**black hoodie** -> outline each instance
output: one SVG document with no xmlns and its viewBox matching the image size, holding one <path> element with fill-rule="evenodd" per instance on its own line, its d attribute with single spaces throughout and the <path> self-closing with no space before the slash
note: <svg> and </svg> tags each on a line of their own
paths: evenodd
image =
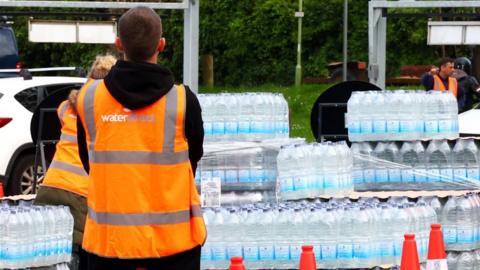
<svg viewBox="0 0 480 270">
<path fill-rule="evenodd" d="M 119 60 L 104 79 L 105 84 L 110 94 L 120 103 L 126 108 L 134 110 L 147 106 L 155 102 L 165 95 L 172 87 L 174 83 L 174 78 L 172 73 L 168 68 L 158 65 L 147 63 L 137 63 Z M 195 172 L 197 165 L 203 154 L 203 140 L 204 136 L 203 123 L 200 105 L 196 96 L 186 85 L 186 94 L 185 134 L 189 148 L 189 156 L 193 172 Z M 77 120 L 77 130 L 79 153 L 81 159 L 84 167 L 87 172 L 89 171 L 88 154 L 85 131 L 80 120 Z"/>
</svg>

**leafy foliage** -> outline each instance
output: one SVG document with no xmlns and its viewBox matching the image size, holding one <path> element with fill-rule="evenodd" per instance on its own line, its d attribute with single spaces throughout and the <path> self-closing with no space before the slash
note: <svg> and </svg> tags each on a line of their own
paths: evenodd
<svg viewBox="0 0 480 270">
<path fill-rule="evenodd" d="M 296 62 L 297 34 L 297 19 L 293 16 L 298 7 L 298 0 L 201 0 L 200 21 L 200 54 L 212 54 L 214 58 L 214 77 L 216 85 L 240 85 L 251 86 L 269 83 L 280 85 L 289 85 L 293 83 Z M 325 64 L 342 60 L 343 0 L 304 0 L 304 4 L 302 60 L 304 77 L 315 77 L 329 75 Z M 388 18 L 387 41 L 387 75 L 399 75 L 400 66 L 408 64 L 432 64 L 443 54 L 440 46 L 426 46 L 427 28 L 427 18 L 402 17 L 404 18 Z M 28 66 L 60 66 L 71 65 L 88 67 L 95 55 L 107 52 L 115 53 L 114 46 L 77 44 L 41 44 L 28 42 L 26 18 L 19 18 L 14 21 L 22 60 Z M 164 27 L 164 35 L 167 40 L 167 49 L 161 56 L 160 62 L 171 67 L 178 81 L 182 81 L 183 51 L 183 11 L 175 10 L 161 10 Z M 349 4 L 349 60 L 368 61 L 368 0 L 351 0 Z M 446 54 L 452 56 L 469 55 L 468 47 L 447 47 Z M 438 10 L 423 9 L 393 10 L 393 12 L 438 12 Z M 472 12 L 472 10 L 459 10 L 463 12 Z"/>
</svg>

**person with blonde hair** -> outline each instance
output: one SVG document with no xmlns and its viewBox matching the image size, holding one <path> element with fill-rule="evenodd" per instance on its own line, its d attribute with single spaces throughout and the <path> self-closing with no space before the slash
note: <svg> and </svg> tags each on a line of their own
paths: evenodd
<svg viewBox="0 0 480 270">
<path fill-rule="evenodd" d="M 76 107 L 78 90 L 72 90 L 69 94 L 68 99 L 62 102 L 56 111 L 61 125 L 61 134 L 60 139 L 57 144 L 55 154 L 36 196 L 35 204 L 42 205 L 63 205 L 68 206 L 74 218 L 73 245 L 73 252 L 79 256 L 80 269 L 84 268 L 85 255 L 81 248 L 87 210 L 87 205 L 86 201 L 88 186 L 88 176 L 82 165 L 78 152 L 77 135 L 77 114 Z M 100 79 L 106 76 L 111 68 L 115 64 L 116 60 L 112 55 L 96 56 L 88 77 L 91 80 Z"/>
</svg>

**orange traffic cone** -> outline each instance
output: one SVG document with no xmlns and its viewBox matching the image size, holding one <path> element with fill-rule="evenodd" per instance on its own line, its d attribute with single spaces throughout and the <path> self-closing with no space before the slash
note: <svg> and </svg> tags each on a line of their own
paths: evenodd
<svg viewBox="0 0 480 270">
<path fill-rule="evenodd" d="M 420 270 L 419 255 L 418 257 L 417 247 L 414 234 L 405 234 L 404 238 L 405 237 L 403 245 L 401 263 L 400 268 L 401 266 L 401 270 Z"/>
<path fill-rule="evenodd" d="M 245 265 L 244 267 L 243 258 L 241 257 L 237 257 L 235 256 L 231 258 L 231 263 L 229 269 L 230 270 L 246 270 Z"/>
<path fill-rule="evenodd" d="M 315 256 L 313 250 L 313 246 L 308 245 L 306 246 L 302 246 L 302 251 L 301 255 L 300 260 L 299 270 L 317 270 L 316 265 Z"/>
<path fill-rule="evenodd" d="M 0 182 L 0 199 L 4 197 L 4 194 L 3 183 Z"/>
<path fill-rule="evenodd" d="M 445 253 L 445 246 L 442 233 L 440 224 L 432 224 L 431 227 L 428 250 L 427 264 L 426 267 L 427 270 L 448 270 L 446 251 Z"/>
</svg>

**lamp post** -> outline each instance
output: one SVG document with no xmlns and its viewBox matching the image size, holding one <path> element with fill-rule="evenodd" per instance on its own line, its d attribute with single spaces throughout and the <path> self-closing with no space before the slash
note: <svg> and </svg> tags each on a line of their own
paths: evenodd
<svg viewBox="0 0 480 270">
<path fill-rule="evenodd" d="M 348 0 L 344 0 L 344 18 L 343 22 L 344 26 L 343 33 L 343 81 L 347 81 L 347 73 L 348 53 Z"/>
<path fill-rule="evenodd" d="M 302 19 L 304 15 L 303 10 L 303 0 L 299 0 L 299 11 L 294 13 L 296 18 L 297 16 L 298 20 L 298 28 L 297 55 L 297 63 L 295 71 L 295 83 L 296 87 L 301 85 L 302 77 L 301 55 L 302 44 Z"/>
</svg>

